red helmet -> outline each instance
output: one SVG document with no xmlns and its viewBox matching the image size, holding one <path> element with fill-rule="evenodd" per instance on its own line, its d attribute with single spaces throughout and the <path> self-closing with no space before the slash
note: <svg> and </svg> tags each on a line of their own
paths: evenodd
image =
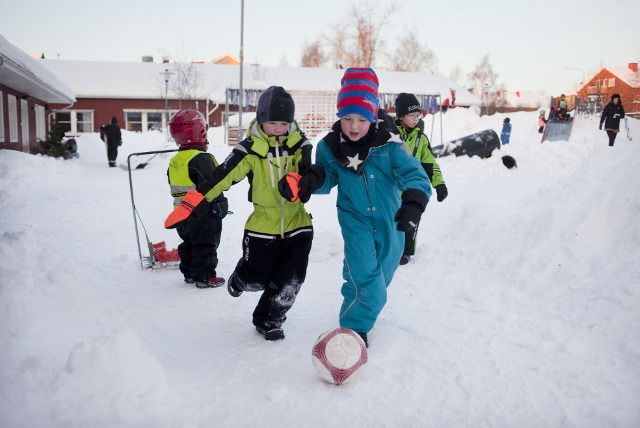
<svg viewBox="0 0 640 428">
<path fill-rule="evenodd" d="M 208 144 L 207 139 L 207 132 L 208 126 L 203 115 L 198 110 L 192 109 L 183 109 L 172 116 L 170 120 L 169 128 L 172 137 L 178 145 L 185 145 L 204 146 Z"/>
</svg>

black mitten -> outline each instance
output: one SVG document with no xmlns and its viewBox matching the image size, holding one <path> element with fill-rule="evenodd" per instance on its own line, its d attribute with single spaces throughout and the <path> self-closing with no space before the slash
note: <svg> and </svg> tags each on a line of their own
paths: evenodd
<svg viewBox="0 0 640 428">
<path fill-rule="evenodd" d="M 408 189 L 402 193 L 402 203 L 394 218 L 397 223 L 397 229 L 404 232 L 413 230 L 418 224 L 422 214 L 427 206 L 428 200 L 427 196 L 421 191 L 414 189 Z"/>
<path fill-rule="evenodd" d="M 299 182 L 299 190 L 298 194 L 300 201 L 304 203 L 308 202 L 312 193 L 323 185 L 326 177 L 326 172 L 320 165 L 311 165 L 305 169 Z"/>
<path fill-rule="evenodd" d="M 602 130 L 602 123 L 599 124 L 599 129 Z"/>
<path fill-rule="evenodd" d="M 441 184 L 436 186 L 435 188 L 437 195 L 437 200 L 438 202 L 442 202 L 448 195 L 448 190 L 445 184 L 443 183 Z"/>
<path fill-rule="evenodd" d="M 222 219 L 228 214 L 228 199 L 222 195 L 212 201 L 211 205 L 211 209 L 215 216 Z"/>
</svg>

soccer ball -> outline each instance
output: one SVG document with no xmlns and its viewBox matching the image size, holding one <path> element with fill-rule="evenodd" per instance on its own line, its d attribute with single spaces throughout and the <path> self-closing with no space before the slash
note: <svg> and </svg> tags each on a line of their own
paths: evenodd
<svg viewBox="0 0 640 428">
<path fill-rule="evenodd" d="M 326 381 L 333 384 L 338 385 L 351 381 L 362 369 L 368 358 L 367 350 L 364 342 L 360 336 L 352 330 L 347 328 L 338 328 L 322 333 L 316 341 L 312 350 L 312 362 L 317 373 Z"/>
</svg>

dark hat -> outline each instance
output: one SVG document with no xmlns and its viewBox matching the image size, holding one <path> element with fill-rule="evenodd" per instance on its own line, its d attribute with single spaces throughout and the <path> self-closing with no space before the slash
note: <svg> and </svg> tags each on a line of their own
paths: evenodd
<svg viewBox="0 0 640 428">
<path fill-rule="evenodd" d="M 618 98 L 620 101 L 620 94 L 613 94 L 611 97 L 611 101 L 612 101 L 616 98 Z"/>
<path fill-rule="evenodd" d="M 111 119 L 110 123 L 113 124 L 117 124 L 117 117 L 115 116 L 114 115 Z"/>
<path fill-rule="evenodd" d="M 280 121 L 290 123 L 294 122 L 295 106 L 292 96 L 280 86 L 271 86 L 261 94 L 258 102 L 257 113 L 257 119 L 260 124 L 271 121 Z"/>
<path fill-rule="evenodd" d="M 419 102 L 417 98 L 412 94 L 404 93 L 400 93 L 397 97 L 395 101 L 396 117 L 401 118 L 408 114 L 415 112 L 421 113 L 421 107 Z"/>
<path fill-rule="evenodd" d="M 337 117 L 342 117 L 349 114 L 358 114 L 364 117 L 372 123 L 377 123 L 377 118 L 379 105 L 378 80 L 377 76 L 374 70 L 370 68 L 348 68 L 345 72 L 341 81 L 341 88 L 339 91 L 337 101 Z"/>
<path fill-rule="evenodd" d="M 508 118 L 505 118 L 503 122 L 506 123 L 510 123 L 510 118 L 506 117 Z"/>
</svg>

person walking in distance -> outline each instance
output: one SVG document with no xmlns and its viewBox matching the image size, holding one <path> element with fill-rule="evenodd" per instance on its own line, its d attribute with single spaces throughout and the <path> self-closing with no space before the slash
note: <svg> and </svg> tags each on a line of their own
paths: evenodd
<svg viewBox="0 0 640 428">
<path fill-rule="evenodd" d="M 116 167 L 116 160 L 118 153 L 118 149 L 122 144 L 121 130 L 117 123 L 117 117 L 113 116 L 111 119 L 110 124 L 100 126 L 100 138 L 105 142 L 107 149 L 107 154 L 109 167 Z"/>
</svg>

